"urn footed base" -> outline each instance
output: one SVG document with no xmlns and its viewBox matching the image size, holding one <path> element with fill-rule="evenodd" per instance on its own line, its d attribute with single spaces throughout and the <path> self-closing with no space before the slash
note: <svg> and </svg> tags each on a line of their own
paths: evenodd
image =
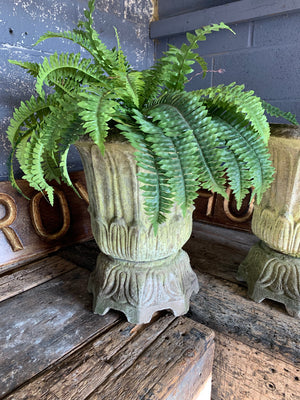
<svg viewBox="0 0 300 400">
<path fill-rule="evenodd" d="M 300 318 L 300 258 L 298 258 L 281 253 L 272 249 L 261 241 L 251 248 L 246 258 L 241 264 L 238 271 L 238 279 L 247 282 L 248 288 L 248 296 L 255 301 L 259 303 L 265 299 L 270 299 L 284 304 L 288 314 L 294 317 Z"/>
<path fill-rule="evenodd" d="M 188 313 L 190 296 L 194 292 L 198 292 L 199 288 L 197 277 L 190 265 L 189 257 L 185 251 L 181 250 L 176 254 L 163 259 L 147 262 L 137 262 L 124 260 L 114 259 L 102 253 L 98 256 L 96 268 L 91 274 L 89 281 L 88 289 L 93 295 L 93 312 L 104 316 L 111 309 L 123 312 L 130 323 L 139 324 L 149 322 L 156 311 L 168 309 L 172 311 L 176 317 Z"/>
</svg>

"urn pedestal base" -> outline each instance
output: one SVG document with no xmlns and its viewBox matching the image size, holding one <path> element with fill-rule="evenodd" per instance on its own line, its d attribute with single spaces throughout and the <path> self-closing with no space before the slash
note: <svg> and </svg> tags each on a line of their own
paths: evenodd
<svg viewBox="0 0 300 400">
<path fill-rule="evenodd" d="M 157 311 L 165 309 L 169 309 L 177 316 L 187 313 L 189 308 L 189 302 L 191 294 L 199 290 L 198 280 L 190 265 L 189 257 L 185 251 L 179 250 L 177 253 L 166 258 L 158 260 L 143 262 L 139 262 L 115 259 L 102 253 L 99 254 L 96 267 L 92 273 L 89 280 L 88 289 L 93 295 L 93 312 L 104 316 L 111 309 L 117 310 L 123 312 L 126 316 L 129 322 L 136 324 L 146 323 L 150 321 L 153 314 Z"/>
<path fill-rule="evenodd" d="M 279 252 L 272 249 L 261 241 L 251 248 L 246 258 L 241 264 L 238 271 L 238 279 L 247 282 L 248 286 L 248 296 L 256 302 L 260 302 L 265 299 L 269 299 L 277 301 L 284 304 L 287 311 L 291 316 L 300 318 L 300 258 L 293 257 Z"/>
</svg>

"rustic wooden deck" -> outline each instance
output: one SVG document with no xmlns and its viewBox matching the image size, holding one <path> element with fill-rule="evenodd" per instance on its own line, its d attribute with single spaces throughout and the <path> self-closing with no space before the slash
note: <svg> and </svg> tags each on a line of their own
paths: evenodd
<svg viewBox="0 0 300 400">
<path fill-rule="evenodd" d="M 175 318 L 168 313 L 157 316 L 149 325 L 136 327 L 126 322 L 120 314 L 111 312 L 102 318 L 91 313 L 91 297 L 86 290 L 89 271 L 94 265 L 98 250 L 93 241 L 75 245 L 12 271 L 8 271 L 0 277 L 1 320 L 0 355 L 1 398 L 8 400 L 29 399 L 52 399 L 149 400 L 172 399 L 181 400 L 208 399 L 207 392 L 197 397 L 197 393 L 204 388 L 209 379 L 213 347 L 213 334 L 209 327 L 215 332 L 215 350 L 213 366 L 212 400 L 300 400 L 300 342 L 299 321 L 286 314 L 283 306 L 270 301 L 257 304 L 247 298 L 247 288 L 235 278 L 238 266 L 257 239 L 249 233 L 198 223 L 194 224 L 193 235 L 185 247 L 197 272 L 201 291 L 192 298 L 190 312 L 187 317 Z"/>
<path fill-rule="evenodd" d="M 258 304 L 247 298 L 247 290 L 244 284 L 236 280 L 236 274 L 239 264 L 245 257 L 249 249 L 257 240 L 255 236 L 249 233 L 214 226 L 195 222 L 192 237 L 185 247 L 191 257 L 192 265 L 197 271 L 200 287 L 199 293 L 193 297 L 191 306 L 190 317 L 213 329 L 215 333 L 216 348 L 213 369 L 212 400 L 300 400 L 300 320 L 292 317 L 287 314 L 283 305 L 270 301 L 264 301 Z"/>
<path fill-rule="evenodd" d="M 110 311 L 106 316 L 93 315 L 92 310 L 92 297 L 87 291 L 88 270 L 78 266 L 80 260 L 90 267 L 94 264 L 94 258 L 98 251 L 92 242 L 78 245 L 7 272 L 0 277 L 0 311 L 1 315 L 0 336 L 0 398 L 7 400 L 93 400 L 189 400 L 210 400 L 211 379 L 214 345 L 214 335 L 212 330 L 186 317 L 176 318 L 168 313 L 158 313 L 149 324 L 136 326 L 128 323 L 120 313 Z M 71 262 L 65 258 L 70 253 L 74 258 Z"/>
<path fill-rule="evenodd" d="M 212 384 L 212 400 L 300 400 L 300 321 L 288 315 L 285 310 L 284 306 L 275 302 L 266 300 L 258 304 L 247 298 L 247 290 L 246 285 L 236 279 L 236 274 L 239 264 L 246 256 L 251 246 L 259 240 L 254 235 L 248 232 L 220 227 L 198 222 L 194 222 L 192 237 L 185 246 L 185 250 L 189 253 L 192 265 L 195 269 L 198 276 L 200 287 L 199 293 L 192 297 L 191 306 L 188 316 L 214 330 L 216 344 L 214 358 Z M 86 256 L 81 258 L 81 265 L 88 268 L 93 264 L 97 251 L 93 241 L 83 245 Z M 63 252 L 66 258 L 79 262 L 78 255 L 68 249 Z M 90 250 L 87 257 L 87 245 Z"/>
</svg>

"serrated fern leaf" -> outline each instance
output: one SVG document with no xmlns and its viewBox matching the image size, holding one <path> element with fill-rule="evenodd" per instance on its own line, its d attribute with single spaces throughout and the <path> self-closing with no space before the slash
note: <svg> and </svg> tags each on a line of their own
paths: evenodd
<svg viewBox="0 0 300 400">
<path fill-rule="evenodd" d="M 17 142 L 18 138 L 24 136 L 22 135 L 27 134 L 27 130 L 35 128 L 38 122 L 36 121 L 41 120 L 49 113 L 50 109 L 49 106 L 55 102 L 54 96 L 49 96 L 46 101 L 43 99 L 32 96 L 29 101 L 21 102 L 20 107 L 15 109 L 9 125 L 7 129 L 7 134 L 8 138 L 13 146 Z"/>
<path fill-rule="evenodd" d="M 85 34 L 88 41 L 92 50 L 92 54 L 97 61 L 99 65 L 103 66 L 103 68 L 109 75 L 113 73 L 113 70 L 118 70 L 118 53 L 112 50 L 108 50 L 105 44 L 101 40 L 97 32 L 93 27 L 93 20 L 92 15 L 95 9 L 95 0 L 90 0 L 88 4 L 88 9 L 84 11 L 84 13 L 86 20 L 82 20 L 78 22 L 78 28 L 85 28 Z"/>
<path fill-rule="evenodd" d="M 263 100 L 261 100 L 262 106 L 267 113 L 271 116 L 277 117 L 281 117 L 285 119 L 295 125 L 298 125 L 298 121 L 296 119 L 295 115 L 289 112 L 284 112 L 278 108 Z"/>
<path fill-rule="evenodd" d="M 207 68 L 205 60 L 193 51 L 198 48 L 198 42 L 206 40 L 206 35 L 207 35 L 214 31 L 216 32 L 222 29 L 227 29 L 233 32 L 228 26 L 223 23 L 218 24 L 214 24 L 206 26 L 200 29 L 195 30 L 195 34 L 189 33 L 187 35 L 188 44 L 184 43 L 180 48 L 171 45 L 169 49 L 159 61 L 164 67 L 168 69 L 168 74 L 166 75 L 166 80 L 164 84 L 168 90 L 184 90 L 184 85 L 188 81 L 186 75 L 193 72 L 192 66 L 195 62 L 199 63 L 205 75 Z"/>
<path fill-rule="evenodd" d="M 164 65 L 158 61 L 157 61 L 155 65 L 150 69 L 141 71 L 143 78 L 144 84 L 144 88 L 142 97 L 141 106 L 143 106 L 150 103 L 160 95 L 163 87 L 163 82 L 167 79 L 162 76 L 168 72 L 164 69 Z"/>
<path fill-rule="evenodd" d="M 46 181 L 56 180 L 59 184 L 60 182 L 60 172 L 58 162 L 58 158 L 57 153 L 55 153 L 51 151 L 47 151 L 47 149 L 45 149 L 43 156 L 43 160 L 41 166 L 41 167 L 44 172 L 44 176 Z"/>
<path fill-rule="evenodd" d="M 207 97 L 213 102 L 217 104 L 221 102 L 226 102 L 229 106 L 234 105 L 237 111 L 243 113 L 246 120 L 250 122 L 254 129 L 263 139 L 265 143 L 267 143 L 270 135 L 270 128 L 264 113 L 265 111 L 261 104 L 261 100 L 259 97 L 255 96 L 253 91 L 244 91 L 244 85 L 236 85 L 234 82 L 227 86 L 221 85 L 200 90 L 195 92 L 197 95 Z"/>
<path fill-rule="evenodd" d="M 221 139 L 220 136 L 224 136 L 228 137 L 232 134 L 230 133 L 231 128 L 226 126 L 226 124 L 221 123 L 217 120 L 212 119 L 211 124 L 215 124 L 217 131 L 221 135 L 217 138 L 218 148 L 218 155 L 219 163 L 221 163 L 227 176 L 228 182 L 235 198 L 237 203 L 237 208 L 239 209 L 245 196 L 249 193 L 249 189 L 252 184 L 252 178 L 251 171 L 247 167 L 247 165 L 243 159 L 239 157 L 239 154 L 228 146 L 225 140 Z M 227 134 L 221 133 L 227 130 Z"/>
<path fill-rule="evenodd" d="M 22 158 L 20 165 L 24 173 L 23 179 L 25 179 L 29 182 L 30 186 L 39 191 L 45 190 L 50 202 L 53 206 L 54 198 L 54 190 L 46 181 L 41 166 L 43 159 L 44 148 L 43 144 L 39 141 L 37 136 L 33 135 L 30 141 L 26 142 L 26 145 L 24 149 L 24 155 Z"/>
<path fill-rule="evenodd" d="M 127 68 L 128 64 L 126 60 L 126 58 L 121 48 L 119 37 L 118 33 L 116 28 L 114 27 L 116 39 L 117 39 L 117 53 L 116 51 L 118 63 L 118 68 L 117 70 L 122 73 L 122 72 L 125 73 L 127 72 Z"/>
<path fill-rule="evenodd" d="M 55 82 L 59 81 L 63 82 L 65 75 L 77 82 L 85 81 L 94 82 L 100 82 L 104 85 L 104 80 L 102 75 L 94 64 L 91 64 L 91 60 L 85 59 L 81 59 L 80 53 L 76 54 L 70 53 L 63 53 L 59 55 L 55 53 L 49 57 L 49 61 L 46 57 L 42 65 L 41 65 L 39 73 L 37 77 L 36 88 L 41 97 L 44 97 L 43 84 L 50 85 L 52 80 Z"/>
<path fill-rule="evenodd" d="M 253 193 L 257 195 L 257 201 L 259 202 L 263 193 L 269 186 L 272 181 L 273 170 L 270 159 L 267 146 L 260 135 L 254 131 L 244 118 L 244 115 L 236 111 L 235 107 L 230 106 L 226 103 L 216 105 L 212 100 L 208 105 L 208 113 L 211 114 L 212 119 L 219 128 L 220 138 L 225 141 L 226 145 L 237 157 L 243 167 L 249 171 L 246 176 L 246 181 L 244 185 L 249 184 L 249 178 L 251 175 L 251 184 L 254 188 Z M 234 180 L 233 176 L 228 179 Z M 237 201 L 239 202 L 242 200 L 238 198 Z"/>
<path fill-rule="evenodd" d="M 87 90 L 87 92 L 80 95 L 82 101 L 79 102 L 78 105 L 81 109 L 80 116 L 84 122 L 83 127 L 85 131 L 99 147 L 101 152 L 104 153 L 105 148 L 104 145 L 105 139 L 107 135 L 109 127 L 108 123 L 112 118 L 115 112 L 115 110 L 119 104 L 111 98 L 111 93 L 94 90 L 95 91 Z"/>
<path fill-rule="evenodd" d="M 152 121 L 136 113 L 135 117 L 142 131 L 146 133 L 145 140 L 151 145 L 151 149 L 158 159 L 158 162 L 168 181 L 174 201 L 181 206 L 183 213 L 190 207 L 197 195 L 196 192 L 199 184 L 197 184 L 198 168 L 195 155 L 195 146 L 193 146 L 193 132 L 187 129 L 176 136 L 168 134 L 168 130 L 164 130 L 164 125 L 160 119 L 160 109 L 158 104 L 147 110 L 147 115 L 152 117 Z"/>
<path fill-rule="evenodd" d="M 123 100 L 124 102 L 132 105 L 133 107 L 140 108 L 140 104 L 143 93 L 144 82 L 142 73 L 138 71 L 134 71 L 129 73 L 120 73 L 116 79 L 117 83 L 118 81 L 118 86 L 115 90 L 116 96 Z"/>
<path fill-rule="evenodd" d="M 40 66 L 38 63 L 24 62 L 23 62 L 16 60 L 7 60 L 12 64 L 17 65 L 25 69 L 31 75 L 35 77 L 38 75 Z"/>
<path fill-rule="evenodd" d="M 141 183 L 141 190 L 143 191 L 144 201 L 144 209 L 149 218 L 156 234 L 158 226 L 166 220 L 166 214 L 168 214 L 173 203 L 171 188 L 159 163 L 160 159 L 156 155 L 151 148 L 151 144 L 146 141 L 146 133 L 138 129 L 134 126 L 126 124 L 119 124 L 117 126 L 136 150 L 135 157 L 140 170 L 138 174 L 138 178 Z M 139 118 L 143 118 L 140 114 Z"/>
<path fill-rule="evenodd" d="M 150 114 L 159 121 L 159 125 L 164 131 L 165 135 L 185 140 L 185 135 L 188 139 L 190 148 L 189 150 L 195 167 L 191 169 L 197 174 L 194 178 L 194 192 L 195 194 L 200 184 L 204 188 L 215 191 L 226 196 L 224 185 L 225 181 L 224 176 L 224 168 L 220 164 L 216 155 L 218 152 L 218 130 L 210 123 L 210 119 L 207 115 L 207 111 L 205 107 L 193 93 L 177 92 L 161 96 L 151 109 Z M 189 159 L 188 154 L 183 154 L 182 157 Z M 180 140 L 177 145 L 180 149 L 181 144 Z M 189 167 L 187 164 L 187 171 Z"/>
<path fill-rule="evenodd" d="M 20 154 L 24 154 L 24 148 L 28 139 L 28 138 L 31 133 L 31 131 L 29 131 L 29 132 L 21 137 L 18 138 L 13 147 L 10 153 L 7 165 L 8 165 L 9 174 L 9 178 L 13 187 L 22 195 L 27 199 L 29 200 L 30 199 L 26 196 L 18 185 L 15 179 L 13 162 L 17 152 L 21 149 Z M 17 159 L 19 158 L 17 155 Z M 23 142 L 24 144 L 20 143 Z"/>
</svg>

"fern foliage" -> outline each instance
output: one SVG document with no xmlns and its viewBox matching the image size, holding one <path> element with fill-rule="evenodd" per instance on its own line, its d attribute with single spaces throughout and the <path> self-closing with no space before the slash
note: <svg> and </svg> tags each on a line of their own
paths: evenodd
<svg viewBox="0 0 300 400">
<path fill-rule="evenodd" d="M 274 106 L 267 102 L 262 100 L 262 105 L 265 110 L 269 115 L 279 118 L 281 117 L 286 120 L 290 122 L 291 124 L 298 125 L 295 115 L 290 112 L 284 112 L 280 109 L 278 107 Z"/>
<path fill-rule="evenodd" d="M 104 154 L 106 139 L 116 131 L 127 139 L 136 150 L 135 156 L 139 170 L 138 177 L 144 197 L 144 208 L 155 231 L 166 219 L 175 202 L 184 214 L 190 209 L 200 187 L 226 195 L 226 183 L 230 184 L 239 207 L 250 186 L 259 201 L 272 180 L 273 170 L 269 158 L 267 145 L 270 132 L 265 113 L 285 118 L 292 123 L 297 122 L 292 114 L 284 113 L 254 95 L 253 91 L 245 91 L 245 87 L 234 83 L 191 92 L 184 90 L 195 64 L 200 64 L 204 77 L 207 70 L 206 62 L 197 52 L 199 42 L 206 40 L 208 34 L 230 28 L 223 23 L 210 25 L 187 34 L 187 41 L 179 48 L 171 45 L 161 58 L 157 60 L 151 68 L 136 72 L 128 63 L 116 31 L 116 48 L 108 49 L 94 28 L 92 14 L 95 8 L 94 0 L 90 0 L 83 18 L 72 31 L 45 33 L 37 42 L 59 38 L 77 43 L 88 55 L 87 59 L 80 53 L 53 53 L 40 64 L 9 60 L 14 64 L 26 69 L 28 73 L 36 78 L 36 95 L 21 103 L 12 116 L 7 132 L 12 148 L 9 164 L 11 183 L 19 190 L 14 176 L 13 161 L 16 156 L 26 180 L 37 190 L 45 192 L 53 204 L 53 189 L 50 181 L 64 182 L 73 186 L 68 173 L 67 162 L 70 146 L 83 137 L 89 137 Z"/>
</svg>

